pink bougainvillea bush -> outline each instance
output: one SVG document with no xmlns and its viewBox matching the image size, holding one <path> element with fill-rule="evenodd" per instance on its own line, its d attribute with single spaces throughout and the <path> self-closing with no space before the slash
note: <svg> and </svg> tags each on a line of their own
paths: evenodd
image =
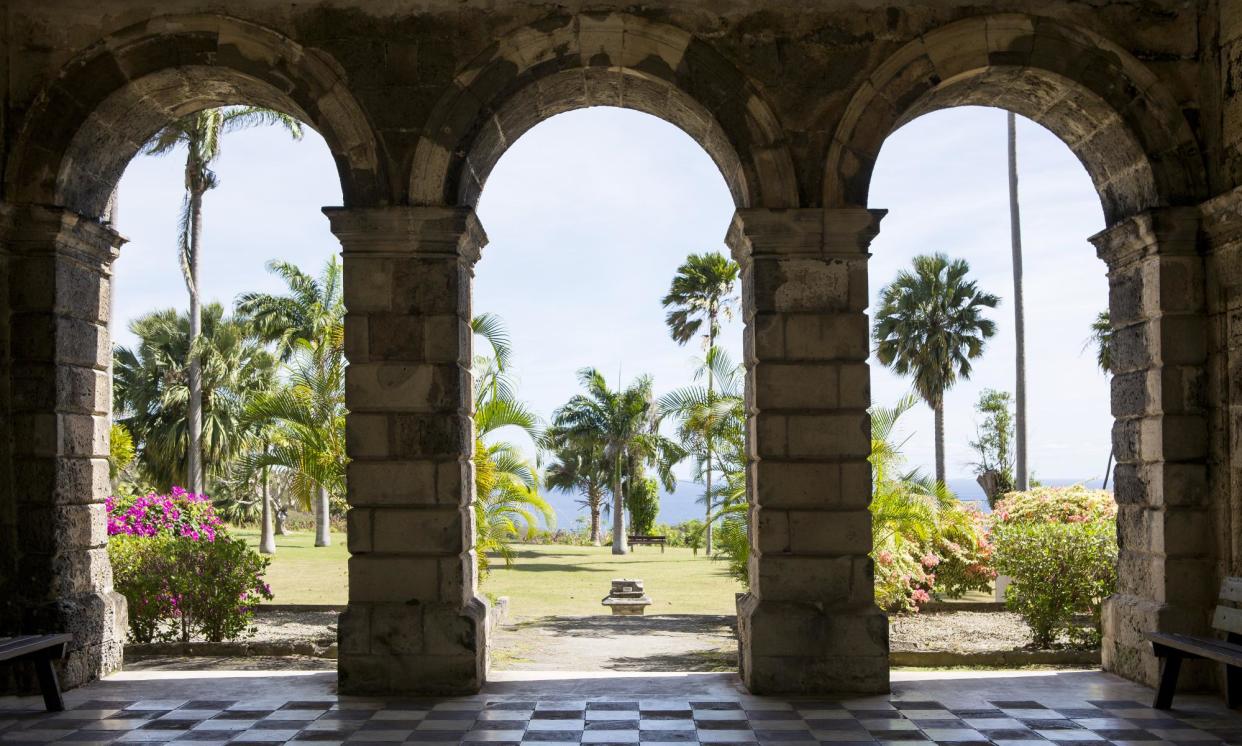
<svg viewBox="0 0 1242 746">
<path fill-rule="evenodd" d="M 116 589 L 127 598 L 131 637 L 138 642 L 177 639 L 188 641 L 197 635 L 209 641 L 233 639 L 253 632 L 253 607 L 262 600 L 274 597 L 263 579 L 269 561 L 250 549 L 243 540 L 231 538 L 215 513 L 209 498 L 175 487 L 167 494 L 107 499 L 109 547 Z"/>
</svg>

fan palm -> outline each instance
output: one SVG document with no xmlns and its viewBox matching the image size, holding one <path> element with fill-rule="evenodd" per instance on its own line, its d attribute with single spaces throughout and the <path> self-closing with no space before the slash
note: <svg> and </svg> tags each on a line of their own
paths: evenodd
<svg viewBox="0 0 1242 746">
<path fill-rule="evenodd" d="M 666 323 L 674 340 L 681 345 L 688 343 L 706 325 L 705 344 L 709 355 L 714 348 L 721 315 L 731 316 L 735 300 L 733 294 L 740 270 L 738 265 L 718 252 L 691 254 L 679 268 L 662 303 L 667 310 Z M 702 436 L 706 467 L 702 470 L 706 488 L 704 498 L 707 517 L 705 539 L 706 554 L 712 553 L 712 459 L 714 447 L 714 435 L 705 429 Z M 711 369 L 708 365 L 707 390 L 710 396 L 714 383 Z"/>
<path fill-rule="evenodd" d="M 609 388 L 602 373 L 596 369 L 588 368 L 578 371 L 579 382 L 586 391 L 574 396 L 553 415 L 554 426 L 568 438 L 597 443 L 612 466 L 613 554 L 626 554 L 628 550 L 625 530 L 623 480 L 625 466 L 631 459 L 655 466 L 667 488 L 674 483 L 670 468 L 686 455 L 681 447 L 658 432 L 659 417 L 652 393 L 652 382 L 649 376 L 642 376 L 625 389 L 614 391 Z"/>
<path fill-rule="evenodd" d="M 318 278 L 310 276 L 294 264 L 278 260 L 268 261 L 267 270 L 284 280 L 288 292 L 281 294 L 252 292 L 240 294 L 236 300 L 237 312 L 252 324 L 261 338 L 274 345 L 281 360 L 288 362 L 299 349 L 304 358 L 322 365 L 344 366 L 338 351 L 343 347 L 344 308 L 341 265 L 336 257 L 330 257 Z M 316 546 L 330 545 L 330 528 L 329 489 L 319 489 L 314 504 L 316 519 Z M 264 495 L 262 535 L 274 552 L 274 538 L 271 524 L 272 514 L 267 480 L 269 467 L 264 466 L 260 475 Z M 324 383 L 333 380 L 334 371 L 324 371 L 319 377 Z M 265 454 L 270 450 L 272 438 L 264 438 L 260 444 Z M 291 465 L 284 468 L 297 469 Z"/>
<path fill-rule="evenodd" d="M 942 484 L 945 480 L 944 429 L 944 394 L 960 379 L 968 379 L 972 371 L 971 362 L 982 355 L 986 341 L 997 331 L 994 322 L 984 317 L 983 309 L 996 307 L 1000 302 L 997 296 L 980 291 L 973 280 L 968 280 L 969 266 L 963 259 L 951 260 L 943 254 L 915 256 L 911 270 L 902 270 L 892 282 L 882 289 L 874 329 L 877 359 L 900 375 L 912 377 L 914 390 L 935 412 L 936 480 Z"/>
<path fill-rule="evenodd" d="M 288 131 L 294 139 L 301 139 L 303 132 L 302 124 L 296 119 L 272 110 L 248 106 L 206 109 L 177 119 L 157 132 L 143 147 L 143 155 L 162 156 L 174 152 L 182 145 L 186 146 L 185 193 L 179 227 L 179 259 L 190 302 L 190 340 L 196 342 L 202 330 L 202 323 L 198 272 L 202 243 L 203 217 L 203 195 L 220 184 L 211 166 L 220 154 L 223 134 L 260 126 L 279 126 Z M 203 485 L 202 452 L 201 448 L 203 393 L 201 365 L 192 347 L 188 373 L 187 428 L 189 460 L 188 478 L 191 491 L 201 492 Z"/>
<path fill-rule="evenodd" d="M 239 319 L 225 317 L 222 306 L 212 303 L 204 308 L 202 332 L 193 344 L 190 318 L 171 309 L 150 313 L 131 322 L 130 329 L 140 341 L 135 349 L 117 347 L 114 352 L 113 394 L 115 411 L 138 443 L 138 461 L 145 478 L 158 488 L 167 489 L 176 484 L 188 484 L 190 470 L 188 409 L 189 389 L 189 359 L 198 360 L 203 397 L 202 453 L 207 474 L 218 475 L 243 445 L 248 433 L 242 418 L 248 401 L 270 389 L 275 380 L 276 360 L 251 333 L 250 326 Z"/>
</svg>

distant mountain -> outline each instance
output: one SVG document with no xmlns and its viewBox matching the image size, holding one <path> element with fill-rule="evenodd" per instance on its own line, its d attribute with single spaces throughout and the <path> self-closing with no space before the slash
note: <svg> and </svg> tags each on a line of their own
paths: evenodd
<svg viewBox="0 0 1242 746">
<path fill-rule="evenodd" d="M 704 490 L 703 485 L 681 480 L 674 491 L 670 493 L 662 490 L 660 512 L 657 518 L 658 523 L 675 524 L 693 518 L 702 519 L 704 510 L 699 502 Z M 550 492 L 545 495 L 556 511 L 559 528 L 573 529 L 578 516 L 582 516 L 585 521 L 588 517 L 586 510 L 576 504 L 576 497 L 557 492 Z M 962 501 L 973 503 L 986 512 L 988 509 L 984 493 L 972 477 L 958 477 L 948 479 L 948 486 Z M 1051 486 L 1067 486 L 1081 483 L 1096 488 L 1100 487 L 1101 479 L 1047 478 L 1039 477 L 1041 483 Z M 605 522 L 606 529 L 611 525 Z"/>
</svg>

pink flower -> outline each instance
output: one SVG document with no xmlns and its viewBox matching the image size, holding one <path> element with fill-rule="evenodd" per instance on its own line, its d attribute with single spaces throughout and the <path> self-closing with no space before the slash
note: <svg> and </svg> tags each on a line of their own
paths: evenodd
<svg viewBox="0 0 1242 746">
<path fill-rule="evenodd" d="M 921 605 L 931 600 L 930 596 L 924 589 L 916 589 L 912 595 L 912 600 L 917 604 Z"/>
<path fill-rule="evenodd" d="M 885 550 L 877 554 L 877 560 L 880 564 L 886 566 L 891 565 L 893 561 L 893 557 L 891 553 Z"/>
<path fill-rule="evenodd" d="M 925 568 L 933 568 L 940 564 L 940 559 L 933 554 L 930 553 L 923 556 L 920 561 Z"/>
</svg>

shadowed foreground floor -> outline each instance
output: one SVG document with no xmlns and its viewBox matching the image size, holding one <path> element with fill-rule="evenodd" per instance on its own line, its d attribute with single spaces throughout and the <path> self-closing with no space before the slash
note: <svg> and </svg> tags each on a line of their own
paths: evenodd
<svg viewBox="0 0 1242 746">
<path fill-rule="evenodd" d="M 1149 708 L 1150 690 L 1098 671 L 893 672 L 893 695 L 848 699 L 790 699 L 749 696 L 731 674 L 501 674 L 479 695 L 439 700 L 335 696 L 333 672 L 186 672 L 144 671 L 123 673 L 67 693 L 68 712 L 49 715 L 41 712 L 39 698 L 0 698 L 0 741 L 7 743 L 94 743 L 175 742 L 262 744 L 311 742 L 388 743 L 679 743 L 824 744 L 893 742 L 1026 744 L 1237 743 L 1242 739 L 1242 717 L 1225 709 L 1217 697 L 1181 696 L 1174 711 L 1162 712 Z"/>
</svg>

